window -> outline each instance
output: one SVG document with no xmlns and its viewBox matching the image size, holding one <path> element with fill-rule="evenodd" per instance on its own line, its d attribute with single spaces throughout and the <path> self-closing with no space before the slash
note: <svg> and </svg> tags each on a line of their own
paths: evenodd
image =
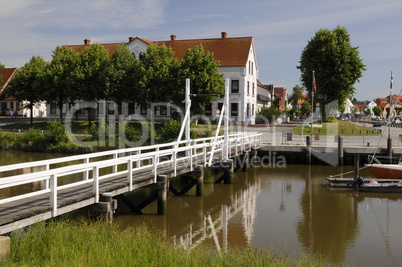
<svg viewBox="0 0 402 267">
<path fill-rule="evenodd" d="M 238 116 L 238 103 L 231 103 L 231 116 Z"/>
<path fill-rule="evenodd" d="M 141 113 L 140 111 L 141 115 L 147 115 L 147 104 L 141 104 Z"/>
<path fill-rule="evenodd" d="M 252 105 L 252 112 L 251 113 L 253 117 L 254 115 L 254 110 L 255 112 L 254 107 L 255 107 L 253 103 Z"/>
<path fill-rule="evenodd" d="M 250 92 L 250 83 L 248 80 L 247 85 L 247 93 L 249 96 Z"/>
<path fill-rule="evenodd" d="M 255 93 L 255 85 L 253 82 L 252 87 L 252 94 L 254 97 Z"/>
<path fill-rule="evenodd" d="M 212 104 L 207 104 L 205 107 L 205 115 L 207 116 L 211 116 L 212 114 Z"/>
<path fill-rule="evenodd" d="M 128 115 L 134 115 L 135 113 L 135 103 L 131 103 L 133 102 L 129 103 L 128 104 Z"/>
<path fill-rule="evenodd" d="M 231 92 L 234 93 L 239 93 L 239 80 L 232 80 L 231 83 Z"/>
<path fill-rule="evenodd" d="M 249 61 L 249 74 L 251 74 L 251 61 Z"/>
<path fill-rule="evenodd" d="M 51 103 L 50 106 L 50 114 L 56 114 L 56 105 L 53 103 Z"/>
<path fill-rule="evenodd" d="M 163 105 L 165 106 L 161 106 L 159 107 L 160 109 L 160 115 L 167 115 L 167 106 Z"/>
<path fill-rule="evenodd" d="M 218 103 L 218 109 L 220 110 L 220 114 L 222 114 L 223 103 Z"/>
<path fill-rule="evenodd" d="M 250 115 L 250 105 L 251 104 L 247 103 L 247 107 L 246 114 L 248 118 Z"/>
</svg>

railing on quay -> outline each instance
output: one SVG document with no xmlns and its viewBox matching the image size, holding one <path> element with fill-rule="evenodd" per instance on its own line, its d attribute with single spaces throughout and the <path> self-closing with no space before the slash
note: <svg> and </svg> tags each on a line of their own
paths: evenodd
<svg viewBox="0 0 402 267">
<path fill-rule="evenodd" d="M 50 205 L 53 217 L 58 215 L 58 208 L 57 197 L 60 190 L 80 185 L 91 184 L 95 198 L 94 203 L 99 202 L 100 181 L 116 176 L 126 176 L 130 192 L 135 182 L 134 172 L 147 169 L 152 170 L 155 184 L 159 168 L 163 166 L 171 166 L 174 177 L 177 171 L 177 163 L 185 164 L 192 170 L 194 166 L 194 160 L 202 158 L 202 162 L 206 167 L 208 157 L 218 153 L 222 153 L 224 144 L 224 135 L 217 138 L 213 137 L 209 138 L 192 139 L 189 146 L 187 140 L 176 142 L 141 147 L 120 149 L 94 153 L 58 158 L 10 165 L 0 166 L 0 185 L 0 192 L 5 189 L 37 182 L 42 183 L 41 189 L 34 191 L 14 196 L 0 198 L 0 205 L 31 197 L 50 193 Z M 257 134 L 236 133 L 229 135 L 229 151 L 236 154 L 240 151 L 244 151 L 247 147 L 255 149 L 261 147 L 261 136 Z M 59 184 L 58 178 L 80 174 L 80 181 Z M 25 171 L 29 168 L 29 173 L 7 176 L 7 172 L 19 170 Z M 112 170 L 105 170 L 107 167 Z"/>
</svg>

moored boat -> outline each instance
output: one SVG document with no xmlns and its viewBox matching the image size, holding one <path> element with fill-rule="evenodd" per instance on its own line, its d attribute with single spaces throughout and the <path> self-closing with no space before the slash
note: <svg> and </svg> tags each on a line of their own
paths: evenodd
<svg viewBox="0 0 402 267">
<path fill-rule="evenodd" d="M 402 183 L 400 182 L 398 183 L 367 183 L 363 184 L 359 187 L 359 191 L 366 192 L 388 193 L 402 193 Z"/>
<path fill-rule="evenodd" d="M 365 166 L 373 175 L 379 179 L 401 179 L 402 181 L 402 165 L 398 164 L 386 164 L 376 163 L 372 163 L 370 164 L 365 164 Z"/>
</svg>

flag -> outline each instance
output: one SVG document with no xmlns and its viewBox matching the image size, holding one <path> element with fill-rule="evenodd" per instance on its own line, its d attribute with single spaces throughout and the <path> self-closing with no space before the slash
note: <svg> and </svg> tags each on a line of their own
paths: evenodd
<svg viewBox="0 0 402 267">
<path fill-rule="evenodd" d="M 390 89 L 392 89 L 393 83 L 393 71 L 391 71 L 391 75 L 390 84 Z"/>
<path fill-rule="evenodd" d="M 313 90 L 316 91 L 317 91 L 316 85 L 315 72 L 314 70 L 313 73 Z"/>
</svg>

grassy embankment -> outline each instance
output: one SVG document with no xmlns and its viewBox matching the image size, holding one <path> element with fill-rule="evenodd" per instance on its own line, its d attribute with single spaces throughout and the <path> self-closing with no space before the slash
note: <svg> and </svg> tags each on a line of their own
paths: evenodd
<svg viewBox="0 0 402 267">
<path fill-rule="evenodd" d="M 145 145 L 170 142 L 177 139 L 181 126 L 181 121 L 170 120 L 164 123 L 155 123 L 152 130 L 150 123 L 130 123 L 123 122 L 112 124 L 93 122 L 89 127 L 88 122 L 80 121 L 74 121 L 67 128 L 71 130 L 74 135 L 71 139 L 66 133 L 64 124 L 57 121 L 45 122 L 35 122 L 33 126 L 29 123 L 16 123 L 0 127 L 0 149 L 11 150 L 18 150 L 36 152 L 81 153 L 85 153 L 129 147 L 131 143 L 144 140 L 142 134 L 147 134 L 145 141 L 140 144 Z M 192 138 L 211 136 L 216 130 L 216 125 L 191 125 Z M 73 140 L 78 140 L 81 144 Z M 11 133 L 5 130 L 11 130 Z"/>
<path fill-rule="evenodd" d="M 172 242 L 161 237 L 144 226 L 122 230 L 105 222 L 98 222 L 90 223 L 82 221 L 78 222 L 59 221 L 46 223 L 39 223 L 25 231 L 17 231 L 11 237 L 11 257 L 0 263 L 0 266 L 324 266 L 323 262 L 305 257 L 294 260 L 284 256 L 273 254 L 266 250 L 248 249 L 235 249 L 219 254 L 213 249 L 205 247 L 199 247 L 192 250 L 185 250 L 177 246 L 172 246 Z"/>
<path fill-rule="evenodd" d="M 355 136 L 378 136 L 381 134 L 377 130 L 371 127 L 370 128 L 357 125 L 353 123 L 342 121 L 339 121 L 331 123 L 322 123 L 322 127 L 313 127 L 313 131 L 312 134 L 332 135 Z M 298 134 L 302 134 L 306 135 L 311 133 L 311 126 L 304 126 L 300 125 L 293 128 L 293 133 Z"/>
</svg>

